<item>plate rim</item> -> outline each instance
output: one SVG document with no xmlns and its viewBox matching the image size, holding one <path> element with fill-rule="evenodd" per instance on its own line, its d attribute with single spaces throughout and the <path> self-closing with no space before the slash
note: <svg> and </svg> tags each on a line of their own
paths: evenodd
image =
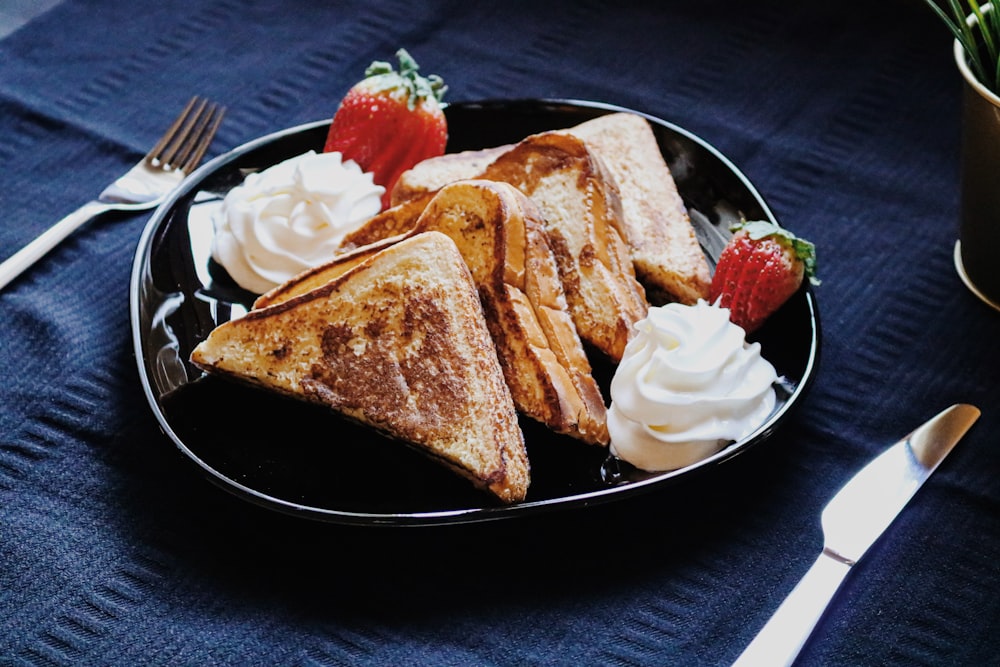
<svg viewBox="0 0 1000 667">
<path fill-rule="evenodd" d="M 329 118 L 294 125 L 247 141 L 209 160 L 189 175 L 157 208 L 142 230 L 133 259 L 129 288 L 131 334 L 134 355 L 144 394 L 160 428 L 187 459 L 196 465 L 211 482 L 238 497 L 270 510 L 327 523 L 372 526 L 443 526 L 506 520 L 546 512 L 588 507 L 628 498 L 668 485 L 677 478 L 703 472 L 707 468 L 731 459 L 768 439 L 810 388 L 814 380 L 819 360 L 821 334 L 818 306 L 811 286 L 805 284 L 802 288 L 813 334 L 802 377 L 781 407 L 747 437 L 694 464 L 625 484 L 563 496 L 507 505 L 403 513 L 365 512 L 317 507 L 268 495 L 227 476 L 207 463 L 180 438 L 169 422 L 153 389 L 142 338 L 140 291 L 143 273 L 150 255 L 152 239 L 178 201 L 222 165 L 258 148 L 292 135 L 313 130 L 331 122 Z M 636 114 L 693 142 L 717 159 L 741 182 L 771 221 L 778 222 L 764 198 L 742 170 L 718 149 L 691 131 L 656 116 L 615 104 L 569 98 L 531 98 L 495 99 L 452 102 L 443 106 L 464 108 L 518 106 L 585 108 L 605 113 L 624 112 Z"/>
</svg>

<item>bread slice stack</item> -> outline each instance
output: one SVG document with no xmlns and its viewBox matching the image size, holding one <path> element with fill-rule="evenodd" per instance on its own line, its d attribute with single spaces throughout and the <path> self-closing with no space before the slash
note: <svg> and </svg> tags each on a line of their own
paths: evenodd
<svg viewBox="0 0 1000 667">
<path fill-rule="evenodd" d="M 345 269 L 407 238 L 433 231 L 445 234 L 454 241 L 474 279 L 503 371 L 517 410 L 554 431 L 592 444 L 607 445 L 606 407 L 568 310 L 554 257 L 548 245 L 538 209 L 531 200 L 508 183 L 472 179 L 445 185 L 433 196 L 406 237 L 390 237 L 359 248 L 331 262 L 304 273 L 259 298 L 254 307 L 266 307 L 304 293 L 326 283 Z"/>
<path fill-rule="evenodd" d="M 517 416 L 469 269 L 451 238 L 431 231 L 409 237 L 359 261 L 349 259 L 341 272 L 329 270 L 328 281 L 316 288 L 250 311 L 242 317 L 220 325 L 194 349 L 190 360 L 200 368 L 294 398 L 320 404 L 416 448 L 506 503 L 524 500 L 530 479 L 529 464 Z"/>
<path fill-rule="evenodd" d="M 622 112 L 603 115 L 558 132 L 580 138 L 608 171 L 619 192 L 622 210 L 623 227 L 621 234 L 628 246 L 636 276 L 646 289 L 648 299 L 658 303 L 673 301 L 691 304 L 707 296 L 711 277 L 709 267 L 695 235 L 689 216 L 648 121 L 637 114 Z M 481 176 L 490 165 L 515 146 L 501 146 L 482 150 L 461 152 L 424 161 L 402 175 L 390 195 L 394 205 L 415 200 L 453 180 Z"/>
<path fill-rule="evenodd" d="M 537 203 L 543 217 L 546 235 L 555 255 L 570 311 L 581 339 L 616 362 L 620 360 L 634 323 L 645 317 L 648 306 L 643 289 L 637 281 L 624 238 L 623 212 L 617 187 L 602 163 L 582 140 L 566 133 L 548 132 L 528 137 L 498 157 L 483 171 L 481 178 L 510 183 Z"/>
<path fill-rule="evenodd" d="M 658 302 L 674 301 L 690 304 L 708 296 L 711 274 L 685 206 L 648 121 L 638 115 L 629 113 L 613 113 L 587 121 L 570 129 L 568 133 L 581 139 L 602 159 L 620 190 L 625 226 L 625 235 L 637 275 L 652 299 Z"/>
</svg>

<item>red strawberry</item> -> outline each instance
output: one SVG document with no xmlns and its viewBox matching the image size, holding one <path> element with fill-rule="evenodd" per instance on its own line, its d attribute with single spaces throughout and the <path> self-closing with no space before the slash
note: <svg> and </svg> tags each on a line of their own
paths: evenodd
<svg viewBox="0 0 1000 667">
<path fill-rule="evenodd" d="M 401 71 L 395 72 L 390 62 L 374 61 L 366 71 L 366 78 L 354 85 L 344 97 L 333 119 L 324 148 L 325 152 L 340 151 L 345 159 L 355 160 L 364 170 L 373 173 L 375 183 L 386 188 L 382 207 L 388 207 L 390 191 L 401 173 L 423 159 L 440 155 L 444 152 L 447 139 L 447 123 L 440 103 L 447 88 L 439 76 L 424 77 L 418 74 L 418 65 L 404 49 L 397 51 Z"/>
<path fill-rule="evenodd" d="M 730 309 L 730 320 L 750 333 L 755 330 L 799 289 L 805 276 L 814 284 L 820 284 L 815 277 L 815 250 L 812 243 L 796 237 L 790 232 L 769 221 L 743 222 L 732 229 L 735 234 L 720 255 L 710 289 L 710 300 L 720 306 Z"/>
</svg>

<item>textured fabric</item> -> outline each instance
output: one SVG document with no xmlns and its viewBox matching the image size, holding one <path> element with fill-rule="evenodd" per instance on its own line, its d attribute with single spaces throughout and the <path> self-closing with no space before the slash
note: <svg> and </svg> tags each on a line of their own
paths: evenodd
<svg viewBox="0 0 1000 667">
<path fill-rule="evenodd" d="M 621 104 L 672 121 L 713 143 L 750 177 L 784 224 L 817 244 L 823 353 L 814 386 L 792 417 L 768 443 L 673 488 L 602 507 L 479 526 L 396 530 L 344 528 L 293 519 L 243 503 L 193 474 L 150 415 L 137 374 L 129 330 L 128 293 L 131 261 L 148 214 L 104 216 L 72 237 L 0 294 L 0 665 L 99 665 L 725 665 L 736 657 L 820 551 L 820 508 L 850 474 L 917 424 L 953 402 L 974 402 L 984 410 L 981 421 L 849 577 L 801 658 L 808 665 L 1000 665 L 1000 316 L 973 298 L 956 276 L 951 256 L 957 228 L 960 84 L 948 35 L 918 0 L 878 3 L 692 2 L 316 2 L 312 0 L 67 0 L 0 42 L 0 260 L 95 194 L 140 156 L 191 94 L 203 94 L 230 107 L 212 153 L 288 126 L 329 117 L 342 95 L 369 63 L 406 46 L 426 71 L 446 77 L 450 100 L 560 96 Z"/>
</svg>

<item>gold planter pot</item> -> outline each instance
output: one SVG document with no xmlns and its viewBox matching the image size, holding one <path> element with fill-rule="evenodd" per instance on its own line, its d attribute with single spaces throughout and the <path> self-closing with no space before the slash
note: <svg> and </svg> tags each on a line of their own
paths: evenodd
<svg viewBox="0 0 1000 667">
<path fill-rule="evenodd" d="M 964 79 L 963 94 L 961 164 L 961 208 L 959 234 L 954 257 L 956 268 L 963 281 L 974 294 L 995 309 L 1000 310 L 1000 97 L 990 91 L 975 77 L 968 64 L 966 53 L 957 39 L 953 50 L 956 63 Z"/>
</svg>

